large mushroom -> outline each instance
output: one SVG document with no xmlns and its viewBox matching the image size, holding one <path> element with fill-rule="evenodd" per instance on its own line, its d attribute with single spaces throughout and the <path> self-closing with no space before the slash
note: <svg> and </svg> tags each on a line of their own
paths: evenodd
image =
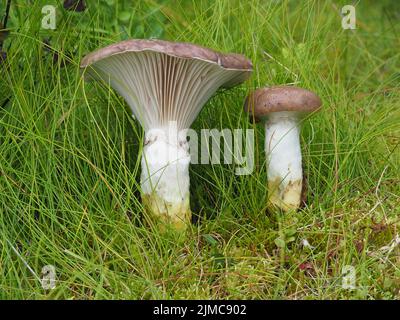
<svg viewBox="0 0 400 320">
<path fill-rule="evenodd" d="M 81 62 L 81 68 L 85 69 L 89 77 L 107 82 L 125 99 L 131 108 L 135 118 L 140 122 L 145 131 L 145 140 L 141 164 L 142 168 L 141 177 L 142 201 L 152 216 L 163 225 L 167 224 L 176 229 L 184 230 L 191 219 L 189 185 L 189 168 L 190 158 L 188 142 L 186 136 L 187 130 L 195 119 L 203 106 L 220 87 L 228 88 L 240 84 L 248 78 L 252 71 L 251 61 L 239 54 L 223 54 L 194 44 L 170 42 L 159 40 L 128 40 L 105 47 L 89 54 Z"/>
<path fill-rule="evenodd" d="M 246 98 L 245 105 L 245 110 L 257 121 L 264 121 L 265 127 L 265 150 L 267 157 L 267 167 L 269 198 L 268 205 L 269 207 L 282 209 L 284 211 L 294 210 L 299 209 L 301 198 L 303 176 L 302 169 L 302 160 L 300 144 L 300 122 L 303 117 L 309 113 L 317 111 L 321 106 L 321 99 L 314 93 L 302 88 L 287 86 L 276 86 L 257 89 Z"/>
</svg>

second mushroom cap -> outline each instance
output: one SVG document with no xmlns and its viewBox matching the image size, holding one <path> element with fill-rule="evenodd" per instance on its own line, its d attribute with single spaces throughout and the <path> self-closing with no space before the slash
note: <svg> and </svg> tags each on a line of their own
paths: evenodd
<svg viewBox="0 0 400 320">
<path fill-rule="evenodd" d="M 260 88 L 250 94 L 246 99 L 244 107 L 245 111 L 247 112 L 257 120 L 273 112 L 292 111 L 303 113 L 313 112 L 317 110 L 321 107 L 321 99 L 313 92 L 299 87 L 279 86 L 272 87 Z"/>
</svg>

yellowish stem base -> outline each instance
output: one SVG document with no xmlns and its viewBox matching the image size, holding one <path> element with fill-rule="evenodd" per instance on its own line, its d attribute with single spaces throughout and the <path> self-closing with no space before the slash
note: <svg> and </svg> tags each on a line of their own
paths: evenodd
<svg viewBox="0 0 400 320">
<path fill-rule="evenodd" d="M 174 203 L 168 202 L 163 199 L 153 192 L 152 194 L 142 194 L 142 202 L 148 213 L 152 223 L 156 224 L 156 225 L 160 231 L 164 232 L 168 229 L 171 229 L 182 232 L 185 231 L 190 224 L 191 220 L 191 216 L 190 205 L 189 197 L 185 197 L 185 199 L 180 202 Z"/>
<path fill-rule="evenodd" d="M 302 179 L 282 183 L 282 179 L 276 178 L 276 179 L 268 181 L 268 188 L 269 192 L 268 207 L 272 209 L 279 209 L 285 212 L 292 211 L 296 211 L 300 207 L 302 188 Z"/>
</svg>

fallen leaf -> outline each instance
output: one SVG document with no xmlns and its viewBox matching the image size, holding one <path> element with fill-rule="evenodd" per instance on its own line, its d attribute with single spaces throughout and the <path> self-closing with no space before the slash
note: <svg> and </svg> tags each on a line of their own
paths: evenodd
<svg viewBox="0 0 400 320">
<path fill-rule="evenodd" d="M 86 6 L 84 0 L 65 0 L 64 3 L 64 9 L 71 11 L 79 12 L 83 12 L 86 8 Z"/>
<path fill-rule="evenodd" d="M 356 249 L 358 253 L 362 253 L 362 252 L 364 248 L 364 242 L 361 240 L 355 240 L 354 243 Z"/>
<path fill-rule="evenodd" d="M 302 271 L 304 271 L 306 275 L 313 277 L 317 274 L 316 273 L 314 266 L 311 262 L 304 262 L 299 265 L 299 269 Z"/>
</svg>

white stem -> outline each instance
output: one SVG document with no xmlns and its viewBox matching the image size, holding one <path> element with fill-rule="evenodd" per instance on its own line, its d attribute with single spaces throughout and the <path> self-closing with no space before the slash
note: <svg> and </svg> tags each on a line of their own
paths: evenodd
<svg viewBox="0 0 400 320">
<path fill-rule="evenodd" d="M 300 130 L 296 113 L 290 112 L 278 112 L 271 113 L 265 123 L 266 136 L 265 143 L 265 149 L 267 157 L 267 163 L 268 183 L 270 195 L 269 201 L 274 206 L 276 206 L 286 211 L 296 209 L 300 206 L 302 185 L 302 162 L 299 133 Z"/>
<path fill-rule="evenodd" d="M 150 129 L 145 135 L 145 143 L 141 166 L 142 164 L 141 182 L 143 202 L 152 215 L 158 216 L 164 222 L 169 222 L 179 229 L 184 229 L 190 221 L 189 166 L 190 161 L 189 146 L 186 137 L 186 130 L 182 130 L 178 132 L 176 125 L 170 125 L 165 128 Z"/>
</svg>

